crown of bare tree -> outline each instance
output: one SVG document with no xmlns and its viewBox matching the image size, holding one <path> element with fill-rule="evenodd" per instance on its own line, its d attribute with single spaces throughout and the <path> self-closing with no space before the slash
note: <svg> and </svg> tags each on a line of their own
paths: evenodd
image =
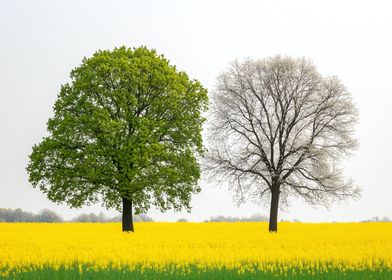
<svg viewBox="0 0 392 280">
<path fill-rule="evenodd" d="M 305 58 L 297 59 L 287 57 L 277 56 L 261 60 L 249 59 L 241 63 L 236 61 L 223 73 L 218 77 L 217 86 L 211 97 L 212 101 L 209 131 L 209 152 L 205 159 L 205 169 L 211 178 L 229 182 L 239 204 L 249 198 L 257 202 L 270 202 L 270 215 L 269 230 L 276 233 L 279 203 L 286 205 L 291 197 L 300 197 L 310 204 L 321 204 L 327 206 L 334 200 L 339 200 L 359 195 L 359 188 L 355 186 L 352 180 L 344 178 L 339 162 L 359 145 L 354 137 L 354 127 L 358 118 L 358 112 L 350 94 L 337 77 L 324 77 L 319 74 L 312 62 Z"/>
</svg>

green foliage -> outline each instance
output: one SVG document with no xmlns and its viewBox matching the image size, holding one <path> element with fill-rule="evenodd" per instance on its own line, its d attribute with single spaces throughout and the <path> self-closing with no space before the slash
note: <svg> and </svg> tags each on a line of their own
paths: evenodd
<svg viewBox="0 0 392 280">
<path fill-rule="evenodd" d="M 123 47 L 108 51 L 98 51 L 90 58 L 84 58 L 81 65 L 70 73 L 71 82 L 62 86 L 54 107 L 54 116 L 46 123 L 50 135 L 34 146 L 27 169 L 30 181 L 34 187 L 38 187 L 54 202 L 65 202 L 72 207 L 79 207 L 100 201 L 106 207 L 120 209 L 123 196 L 132 200 L 136 213 L 146 212 L 152 204 L 163 211 L 172 208 L 178 210 L 184 208 L 189 209 L 191 194 L 201 191 L 197 184 L 200 174 L 200 167 L 196 158 L 204 152 L 201 133 L 202 125 L 205 120 L 200 114 L 207 109 L 208 100 L 207 92 L 197 80 L 190 80 L 186 73 L 177 71 L 162 55 L 157 55 L 156 51 L 143 47 L 132 49 Z"/>
</svg>

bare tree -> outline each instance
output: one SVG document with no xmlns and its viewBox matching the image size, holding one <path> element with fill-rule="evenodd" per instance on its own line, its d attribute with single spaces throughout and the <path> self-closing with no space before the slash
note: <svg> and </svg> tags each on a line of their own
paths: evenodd
<svg viewBox="0 0 392 280">
<path fill-rule="evenodd" d="M 336 77 L 322 77 L 311 62 L 305 58 L 295 59 L 288 57 L 278 56 L 261 60 L 249 59 L 241 63 L 235 61 L 218 79 L 216 88 L 211 95 L 212 102 L 209 132 L 209 152 L 205 160 L 204 168 L 212 178 L 229 182 L 238 204 L 249 198 L 257 202 L 270 203 L 270 212 L 269 231 L 277 232 L 278 209 L 280 203 L 286 205 L 290 197 L 300 197 L 310 204 L 322 204 L 328 206 L 332 201 L 359 195 L 359 191 L 351 179 L 347 180 L 343 177 L 342 170 L 338 165 L 342 157 L 347 157 L 358 144 L 353 135 L 358 113 L 350 94 Z"/>
</svg>

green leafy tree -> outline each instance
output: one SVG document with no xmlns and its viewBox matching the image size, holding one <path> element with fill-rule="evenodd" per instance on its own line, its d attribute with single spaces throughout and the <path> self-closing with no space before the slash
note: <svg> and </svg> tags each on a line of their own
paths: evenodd
<svg viewBox="0 0 392 280">
<path fill-rule="evenodd" d="M 47 123 L 48 137 L 43 138 L 42 142 L 34 146 L 27 169 L 30 181 L 34 187 L 39 187 L 52 202 L 64 203 L 76 208 L 101 201 L 102 205 L 108 208 L 122 209 L 122 231 L 133 231 L 132 212 L 138 213 L 145 212 L 153 205 L 162 211 L 170 209 L 179 210 L 184 208 L 189 211 L 191 195 L 200 191 L 198 180 L 200 176 L 200 168 L 197 158 L 204 153 L 201 133 L 204 120 L 201 113 L 207 109 L 208 100 L 207 91 L 197 80 L 191 80 L 186 73 L 178 71 L 161 55 L 157 55 L 156 51 L 141 47 L 133 49 L 123 47 L 108 51 L 98 51 L 90 58 L 84 58 L 81 65 L 70 73 L 71 82 L 62 86 L 54 107 L 54 116 Z"/>
</svg>

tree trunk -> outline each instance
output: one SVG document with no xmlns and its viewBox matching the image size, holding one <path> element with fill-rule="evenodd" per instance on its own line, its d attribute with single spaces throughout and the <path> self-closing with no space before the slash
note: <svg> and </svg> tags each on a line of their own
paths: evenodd
<svg viewBox="0 0 392 280">
<path fill-rule="evenodd" d="M 127 198 L 123 198 L 123 202 L 122 221 L 122 231 L 125 232 L 134 232 L 133 222 L 132 215 L 132 202 L 131 200 Z"/>
<path fill-rule="evenodd" d="M 279 202 L 279 198 L 280 192 L 279 188 L 276 188 L 271 191 L 271 201 L 270 212 L 269 227 L 269 231 L 272 232 L 277 232 L 278 214 Z"/>
</svg>

